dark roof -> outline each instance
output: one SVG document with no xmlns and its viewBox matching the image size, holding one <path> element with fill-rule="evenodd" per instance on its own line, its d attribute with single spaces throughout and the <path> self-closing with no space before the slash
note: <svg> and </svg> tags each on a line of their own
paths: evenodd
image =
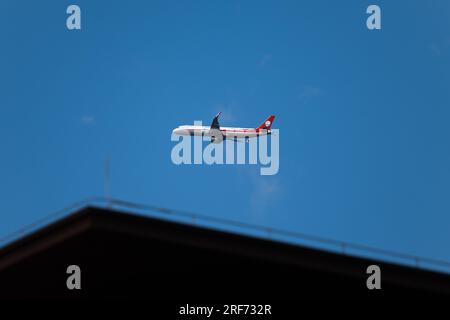
<svg viewBox="0 0 450 320">
<path fill-rule="evenodd" d="M 93 207 L 87 207 L 74 213 L 0 249 L 0 297 L 122 297 L 183 298 L 258 297 L 270 298 L 327 297 L 360 297 L 437 296 L 450 297 L 450 275 L 368 259 L 345 255 L 294 245 L 153 218 Z M 82 291 L 69 291 L 66 287 L 66 270 L 69 265 L 79 265 L 82 271 Z M 366 268 L 373 263 L 381 267 L 382 290 L 368 290 L 366 286 Z"/>
</svg>

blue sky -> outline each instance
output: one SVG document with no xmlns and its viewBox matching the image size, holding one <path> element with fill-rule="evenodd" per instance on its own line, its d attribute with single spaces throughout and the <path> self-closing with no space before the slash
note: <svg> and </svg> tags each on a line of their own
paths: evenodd
<svg viewBox="0 0 450 320">
<path fill-rule="evenodd" d="M 0 136 L 1 146 L 0 169 L 0 236 L 5 235 L 53 211 L 88 196 L 103 194 L 103 165 L 106 158 L 111 158 L 111 195 L 118 198 L 204 213 L 209 215 L 301 232 L 439 259 L 450 260 L 450 125 L 450 3 L 446 1 L 199 1 L 5 1 L 0 2 Z M 172 128 L 201 119 L 208 124 L 218 111 L 223 111 L 221 125 L 257 127 L 270 113 L 277 116 L 273 127 L 280 129 L 280 170 L 276 176 L 260 176 L 258 166 L 175 166 L 170 160 Z M 69 31 L 66 27 L 66 7 L 74 2 L 82 9 L 82 31 Z M 374 2 L 382 8 L 382 31 L 369 31 L 366 27 L 366 8 Z"/>
</svg>

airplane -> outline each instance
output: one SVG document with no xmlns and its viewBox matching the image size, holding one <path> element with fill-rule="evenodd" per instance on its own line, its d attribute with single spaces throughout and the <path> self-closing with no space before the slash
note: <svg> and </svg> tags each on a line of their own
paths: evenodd
<svg viewBox="0 0 450 320">
<path fill-rule="evenodd" d="M 243 138 L 247 143 L 250 138 L 256 137 L 262 135 L 268 135 L 272 133 L 270 129 L 275 118 L 274 115 L 269 116 L 259 127 L 255 128 L 222 127 L 220 127 L 218 118 L 221 114 L 220 111 L 214 118 L 210 127 L 206 126 L 184 125 L 178 127 L 173 130 L 173 133 L 179 135 L 198 135 L 211 136 L 211 143 L 219 143 L 223 140 L 228 139 L 239 142 Z"/>
</svg>

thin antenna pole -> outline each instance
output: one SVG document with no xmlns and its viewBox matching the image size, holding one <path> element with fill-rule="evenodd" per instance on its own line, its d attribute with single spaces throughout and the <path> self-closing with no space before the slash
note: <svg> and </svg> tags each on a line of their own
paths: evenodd
<svg viewBox="0 0 450 320">
<path fill-rule="evenodd" d="M 104 196 L 107 203 L 107 207 L 111 207 L 110 185 L 110 160 L 109 156 L 108 156 L 105 161 L 104 172 Z"/>
</svg>

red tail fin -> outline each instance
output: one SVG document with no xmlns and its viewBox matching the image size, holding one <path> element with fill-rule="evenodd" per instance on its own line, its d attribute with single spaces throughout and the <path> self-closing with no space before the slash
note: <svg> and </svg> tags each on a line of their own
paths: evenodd
<svg viewBox="0 0 450 320">
<path fill-rule="evenodd" d="M 264 121 L 257 129 L 260 130 L 264 129 L 266 130 L 270 130 L 272 124 L 275 118 L 275 117 L 276 116 L 272 115 Z"/>
</svg>

